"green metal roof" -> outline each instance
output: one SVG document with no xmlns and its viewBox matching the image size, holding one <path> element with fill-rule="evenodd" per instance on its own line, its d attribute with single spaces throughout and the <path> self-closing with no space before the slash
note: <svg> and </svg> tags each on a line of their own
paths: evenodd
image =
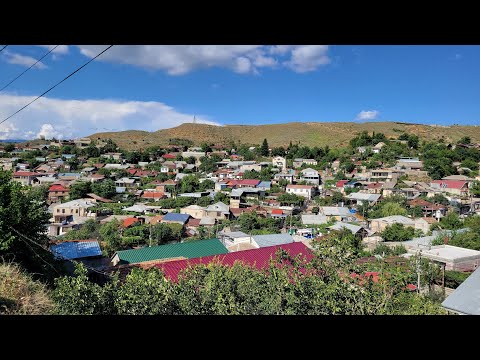
<svg viewBox="0 0 480 360">
<path fill-rule="evenodd" d="M 229 252 L 222 243 L 216 238 L 212 239 L 202 240 L 180 243 L 148 247 L 140 249 L 118 251 L 116 252 L 122 264 L 131 264 L 155 260 L 173 258 L 177 257 L 194 258 L 213 255 L 225 254 Z"/>
</svg>

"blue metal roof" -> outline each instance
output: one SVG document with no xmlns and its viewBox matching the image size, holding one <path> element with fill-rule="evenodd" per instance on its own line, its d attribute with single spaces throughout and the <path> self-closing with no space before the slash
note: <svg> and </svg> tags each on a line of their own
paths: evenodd
<svg viewBox="0 0 480 360">
<path fill-rule="evenodd" d="M 50 248 L 53 254 L 57 257 L 68 259 L 75 259 L 89 257 L 97 256 L 101 256 L 102 254 L 98 241 L 74 241 L 70 242 L 64 242 L 59 244 L 53 245 Z"/>
<path fill-rule="evenodd" d="M 259 188 L 263 187 L 269 189 L 271 188 L 271 182 L 269 181 L 261 181 L 257 186 L 257 188 Z"/>
<path fill-rule="evenodd" d="M 190 216 L 189 214 L 171 213 L 167 213 L 163 218 L 164 221 L 173 221 L 185 223 L 187 222 Z"/>
</svg>

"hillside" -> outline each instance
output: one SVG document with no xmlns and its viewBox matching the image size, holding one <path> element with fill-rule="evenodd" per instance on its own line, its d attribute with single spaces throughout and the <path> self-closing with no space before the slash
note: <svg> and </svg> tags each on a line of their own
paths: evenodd
<svg viewBox="0 0 480 360">
<path fill-rule="evenodd" d="M 156 145 L 167 145 L 171 138 L 189 139 L 198 145 L 204 142 L 215 144 L 226 144 L 232 141 L 250 144 L 260 144 L 266 138 L 270 146 L 288 145 L 290 141 L 309 146 L 321 146 L 340 147 L 346 145 L 351 138 L 363 131 L 384 133 L 388 137 L 396 137 L 404 132 L 416 134 L 424 139 L 431 140 L 443 138 L 447 141 L 456 141 L 464 136 L 470 136 L 473 142 L 480 142 L 480 126 L 437 126 L 392 122 L 372 122 L 362 123 L 340 122 L 323 123 L 317 122 L 296 122 L 280 124 L 260 125 L 236 125 L 216 126 L 201 124 L 186 123 L 174 128 L 160 130 L 152 132 L 134 130 L 128 131 L 99 133 L 88 136 L 93 139 L 106 139 L 110 138 L 122 148 L 131 149 L 138 149 Z"/>
</svg>

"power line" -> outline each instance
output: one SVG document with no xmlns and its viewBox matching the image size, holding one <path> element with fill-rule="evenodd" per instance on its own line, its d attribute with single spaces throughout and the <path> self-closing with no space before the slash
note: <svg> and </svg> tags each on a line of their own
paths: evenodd
<svg viewBox="0 0 480 360">
<path fill-rule="evenodd" d="M 15 115 L 45 95 L 59 85 L 65 81 L 79 71 L 90 63 L 108 50 L 115 45 L 109 45 L 108 47 L 91 59 L 71 73 L 63 79 L 51 87 L 43 93 L 33 100 L 18 110 L 14 113 L 3 120 L 0 123 L 1 124 Z"/>
<path fill-rule="evenodd" d="M 0 53 L 7 47 L 9 46 L 7 45 L 3 46 L 0 50 Z"/>
<path fill-rule="evenodd" d="M 60 45 L 57 45 L 51 49 L 44 55 L 28 68 L 21 73 L 7 84 L 3 87 L 0 89 L 0 93 L 3 90 L 19 78 L 38 63 L 44 58 L 48 55 Z"/>
</svg>

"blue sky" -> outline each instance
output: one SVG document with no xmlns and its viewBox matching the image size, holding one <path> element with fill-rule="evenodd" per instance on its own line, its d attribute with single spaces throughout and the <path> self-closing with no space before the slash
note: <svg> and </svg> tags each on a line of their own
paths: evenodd
<svg viewBox="0 0 480 360">
<path fill-rule="evenodd" d="M 83 136 L 102 131 L 137 129 L 153 131 L 192 121 L 194 114 L 198 122 L 222 125 L 231 124 L 261 124 L 300 121 L 396 121 L 446 125 L 453 124 L 480 125 L 480 46 L 370 46 L 300 45 L 260 46 L 256 45 L 214 46 L 130 46 L 116 45 L 106 53 L 26 109 L 0 125 L 0 139 L 47 137 L 67 138 Z M 0 122 L 106 47 L 99 45 L 88 46 L 60 45 L 36 66 L 0 93 Z M 24 70 L 54 46 L 23 46 L 9 45 L 0 55 L 0 88 Z"/>
</svg>

